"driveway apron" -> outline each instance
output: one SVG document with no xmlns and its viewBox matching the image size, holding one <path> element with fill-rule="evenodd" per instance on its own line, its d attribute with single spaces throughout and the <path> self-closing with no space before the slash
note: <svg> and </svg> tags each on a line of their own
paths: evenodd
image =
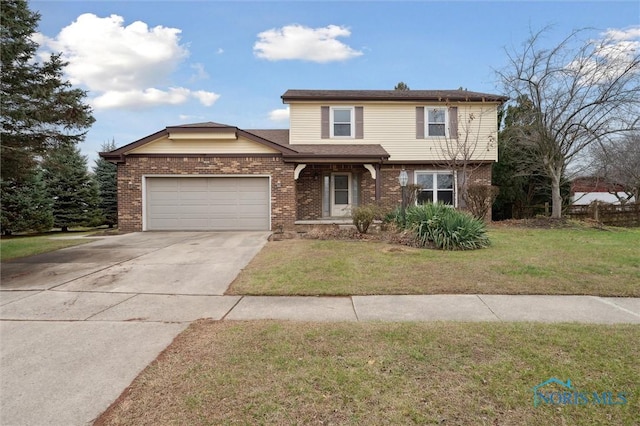
<svg viewBox="0 0 640 426">
<path fill-rule="evenodd" d="M 105 410 L 133 380 L 190 322 L 200 318 L 220 319 L 240 300 L 237 296 L 221 296 L 236 276 L 267 242 L 268 232 L 146 232 L 100 238 L 90 243 L 2 264 L 0 287 L 0 425 L 83 425 L 89 423 Z"/>
</svg>

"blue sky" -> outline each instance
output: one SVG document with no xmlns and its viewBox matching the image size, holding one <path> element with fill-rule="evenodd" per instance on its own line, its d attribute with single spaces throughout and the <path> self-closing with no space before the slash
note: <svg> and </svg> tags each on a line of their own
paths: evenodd
<svg viewBox="0 0 640 426">
<path fill-rule="evenodd" d="M 412 89 L 454 89 L 461 87 L 480 92 L 502 93 L 493 71 L 506 65 L 505 48 L 518 47 L 533 31 L 552 26 L 545 38 L 551 46 L 576 28 L 592 27 L 594 36 L 612 29 L 634 32 L 636 42 L 640 28 L 640 1 L 560 1 L 390 2 L 334 1 L 312 2 L 130 1 L 29 1 L 30 8 L 41 13 L 38 40 L 44 51 L 62 51 L 70 63 L 66 75 L 77 86 L 89 91 L 88 101 L 93 107 L 96 121 L 81 148 L 92 164 L 102 143 L 113 140 L 120 146 L 151 134 L 169 125 L 213 121 L 245 128 L 288 128 L 288 121 L 280 96 L 288 89 L 391 89 L 401 80 Z"/>
</svg>

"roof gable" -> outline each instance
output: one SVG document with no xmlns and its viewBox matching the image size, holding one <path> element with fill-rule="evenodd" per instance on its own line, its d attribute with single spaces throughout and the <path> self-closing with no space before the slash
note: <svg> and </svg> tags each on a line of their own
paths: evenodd
<svg viewBox="0 0 640 426">
<path fill-rule="evenodd" d="M 123 161 L 126 155 L 144 151 L 144 146 L 168 139 L 179 139 L 181 134 L 186 139 L 205 139 L 203 136 L 210 134 L 214 140 L 217 136 L 234 135 L 234 138 L 242 137 L 256 143 L 264 145 L 282 154 L 294 154 L 297 152 L 288 146 L 288 129 L 285 136 L 282 130 L 262 131 L 256 131 L 257 134 L 242 130 L 234 126 L 211 122 L 198 123 L 175 126 L 169 126 L 164 129 L 138 140 L 112 151 L 100 153 L 100 156 L 108 160 L 119 162 Z M 277 139 L 284 140 L 286 136 L 286 144 L 280 144 L 264 137 L 270 134 L 279 135 Z"/>
</svg>

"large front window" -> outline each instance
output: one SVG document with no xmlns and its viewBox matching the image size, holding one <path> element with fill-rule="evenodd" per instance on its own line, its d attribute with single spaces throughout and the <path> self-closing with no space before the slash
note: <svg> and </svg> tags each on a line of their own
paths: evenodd
<svg viewBox="0 0 640 426">
<path fill-rule="evenodd" d="M 343 137 L 350 138 L 354 137 L 353 131 L 354 127 L 354 107 L 335 107 L 331 109 L 331 137 Z"/>
<path fill-rule="evenodd" d="M 416 185 L 420 186 L 417 195 L 417 204 L 434 203 L 442 203 L 450 205 L 454 205 L 454 175 L 450 172 L 415 172 Z"/>
</svg>

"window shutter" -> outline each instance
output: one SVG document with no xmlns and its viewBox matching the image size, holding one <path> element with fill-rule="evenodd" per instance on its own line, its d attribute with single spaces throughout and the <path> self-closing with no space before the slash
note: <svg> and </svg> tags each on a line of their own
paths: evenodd
<svg viewBox="0 0 640 426">
<path fill-rule="evenodd" d="M 328 139 L 330 136 L 330 111 L 329 106 L 321 106 L 321 139 Z"/>
<path fill-rule="evenodd" d="M 458 107 L 450 107 L 448 112 L 449 114 L 449 137 L 453 139 L 457 139 L 458 137 Z"/>
<path fill-rule="evenodd" d="M 363 107 L 361 106 L 357 106 L 359 107 L 355 107 L 355 138 L 358 139 L 363 139 Z"/>
<path fill-rule="evenodd" d="M 425 137 L 425 114 L 424 107 L 416 107 L 416 139 L 424 139 Z"/>
</svg>

